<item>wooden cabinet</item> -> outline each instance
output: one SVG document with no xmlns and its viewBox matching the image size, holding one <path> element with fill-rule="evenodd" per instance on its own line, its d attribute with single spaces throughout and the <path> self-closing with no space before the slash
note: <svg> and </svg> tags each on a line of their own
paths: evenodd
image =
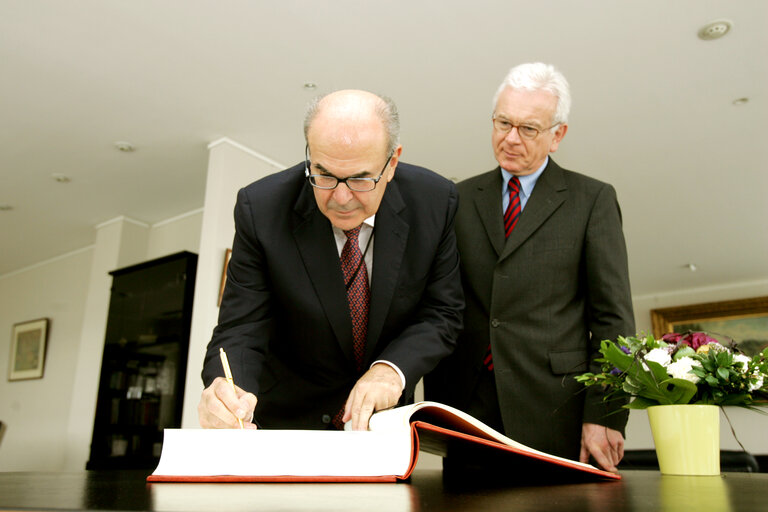
<svg viewBox="0 0 768 512">
<path fill-rule="evenodd" d="M 110 272 L 113 278 L 90 454 L 86 469 L 154 469 L 159 459 L 164 428 L 180 427 L 194 288 L 197 254 L 182 252 Z"/>
</svg>

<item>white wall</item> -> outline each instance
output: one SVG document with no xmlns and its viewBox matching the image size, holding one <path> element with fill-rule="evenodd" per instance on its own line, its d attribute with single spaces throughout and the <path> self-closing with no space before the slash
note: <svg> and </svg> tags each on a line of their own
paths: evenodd
<svg viewBox="0 0 768 512">
<path fill-rule="evenodd" d="M 198 211 L 150 226 L 130 219 L 118 218 L 95 227 L 95 245 L 0 277 L 0 334 L 0 358 L 0 368 L 7 372 L 10 347 L 10 334 L 13 323 L 44 317 L 51 319 L 45 369 L 43 379 L 8 382 L 6 377 L 0 378 L 0 419 L 8 425 L 0 450 L 0 471 L 41 471 L 82 470 L 88 457 L 95 409 L 95 402 L 102 355 L 111 281 L 109 271 L 184 250 L 198 252 L 202 212 Z"/>
<path fill-rule="evenodd" d="M 186 251 L 198 254 L 200 246 L 200 237 L 203 214 L 203 208 L 154 224 L 150 230 L 147 242 L 147 250 L 146 259 L 151 260 L 182 251 Z"/>
<path fill-rule="evenodd" d="M 7 430 L 0 446 L 0 471 L 40 470 L 47 471 L 60 470 L 63 466 L 67 429 L 77 359 L 93 249 L 89 247 L 26 270 L 0 277 L 0 370 L 4 373 L 0 378 L 0 420 L 7 424 Z M 9 365 L 11 334 L 13 324 L 40 318 L 50 319 L 43 379 L 8 382 L 7 376 Z"/>
</svg>

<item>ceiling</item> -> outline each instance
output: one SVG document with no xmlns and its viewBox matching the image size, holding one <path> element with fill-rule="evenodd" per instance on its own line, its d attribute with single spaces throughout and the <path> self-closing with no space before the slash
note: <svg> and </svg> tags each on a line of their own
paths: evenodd
<svg viewBox="0 0 768 512">
<path fill-rule="evenodd" d="M 122 215 L 151 225 L 203 207 L 208 143 L 226 136 L 288 167 L 303 158 L 302 120 L 305 104 L 313 95 L 341 88 L 363 88 L 392 96 L 400 108 L 405 161 L 427 166 L 450 178 L 462 179 L 494 167 L 490 141 L 491 96 L 509 68 L 520 62 L 543 61 L 555 64 L 571 82 L 573 104 L 568 134 L 554 157 L 563 166 L 609 182 L 616 187 L 623 211 L 634 296 L 767 279 L 768 275 L 768 187 L 766 127 L 768 116 L 768 2 L 757 0 L 534 1 L 480 0 L 299 1 L 215 0 L 0 0 L 0 204 L 13 207 L 0 213 L 0 276 L 93 244 L 96 225 Z M 722 40 L 703 41 L 696 34 L 703 25 L 717 19 L 730 19 L 734 26 Z M 121 153 L 114 144 L 126 140 L 137 149 Z M 70 178 L 68 184 L 55 181 L 56 174 Z"/>
</svg>

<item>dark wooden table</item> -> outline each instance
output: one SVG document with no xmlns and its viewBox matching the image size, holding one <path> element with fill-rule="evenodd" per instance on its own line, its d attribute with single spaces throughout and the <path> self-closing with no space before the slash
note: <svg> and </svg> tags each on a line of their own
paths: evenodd
<svg viewBox="0 0 768 512">
<path fill-rule="evenodd" d="M 409 483 L 387 484 L 211 484 L 145 483 L 146 472 L 95 471 L 72 473 L 0 473 L 0 510 L 103 510 L 184 511 L 285 511 L 289 510 L 390 512 L 407 511 L 471 511 L 494 512 L 500 510 L 531 511 L 662 511 L 731 512 L 768 510 L 768 473 L 727 473 L 712 477 L 664 476 L 655 471 L 624 471 L 622 481 L 592 483 L 549 485 L 493 485 L 446 480 L 439 470 L 417 470 Z"/>
</svg>

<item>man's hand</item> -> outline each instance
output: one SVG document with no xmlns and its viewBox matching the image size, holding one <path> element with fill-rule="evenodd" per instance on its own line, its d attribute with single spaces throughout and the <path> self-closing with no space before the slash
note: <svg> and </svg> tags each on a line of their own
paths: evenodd
<svg viewBox="0 0 768 512">
<path fill-rule="evenodd" d="M 401 379 L 395 370 L 387 364 L 379 363 L 373 365 L 357 382 L 353 388 L 346 402 L 344 415 L 342 421 L 346 422 L 351 420 L 351 430 L 367 430 L 369 420 L 373 412 L 390 408 L 396 405 L 402 393 L 402 383 Z"/>
<path fill-rule="evenodd" d="M 583 423 L 582 432 L 580 462 L 588 462 L 590 455 L 594 458 L 598 465 L 604 469 L 611 472 L 618 473 L 617 465 L 623 457 L 624 453 L 624 438 L 620 432 L 601 425 L 589 423 Z"/>
<path fill-rule="evenodd" d="M 257 401 L 256 396 L 243 390 L 235 385 L 235 392 L 224 377 L 217 377 L 210 386 L 203 391 L 198 408 L 199 424 L 204 428 L 239 428 L 238 418 L 243 420 L 245 428 L 255 429 L 256 425 L 252 423 L 254 411 Z"/>
</svg>

